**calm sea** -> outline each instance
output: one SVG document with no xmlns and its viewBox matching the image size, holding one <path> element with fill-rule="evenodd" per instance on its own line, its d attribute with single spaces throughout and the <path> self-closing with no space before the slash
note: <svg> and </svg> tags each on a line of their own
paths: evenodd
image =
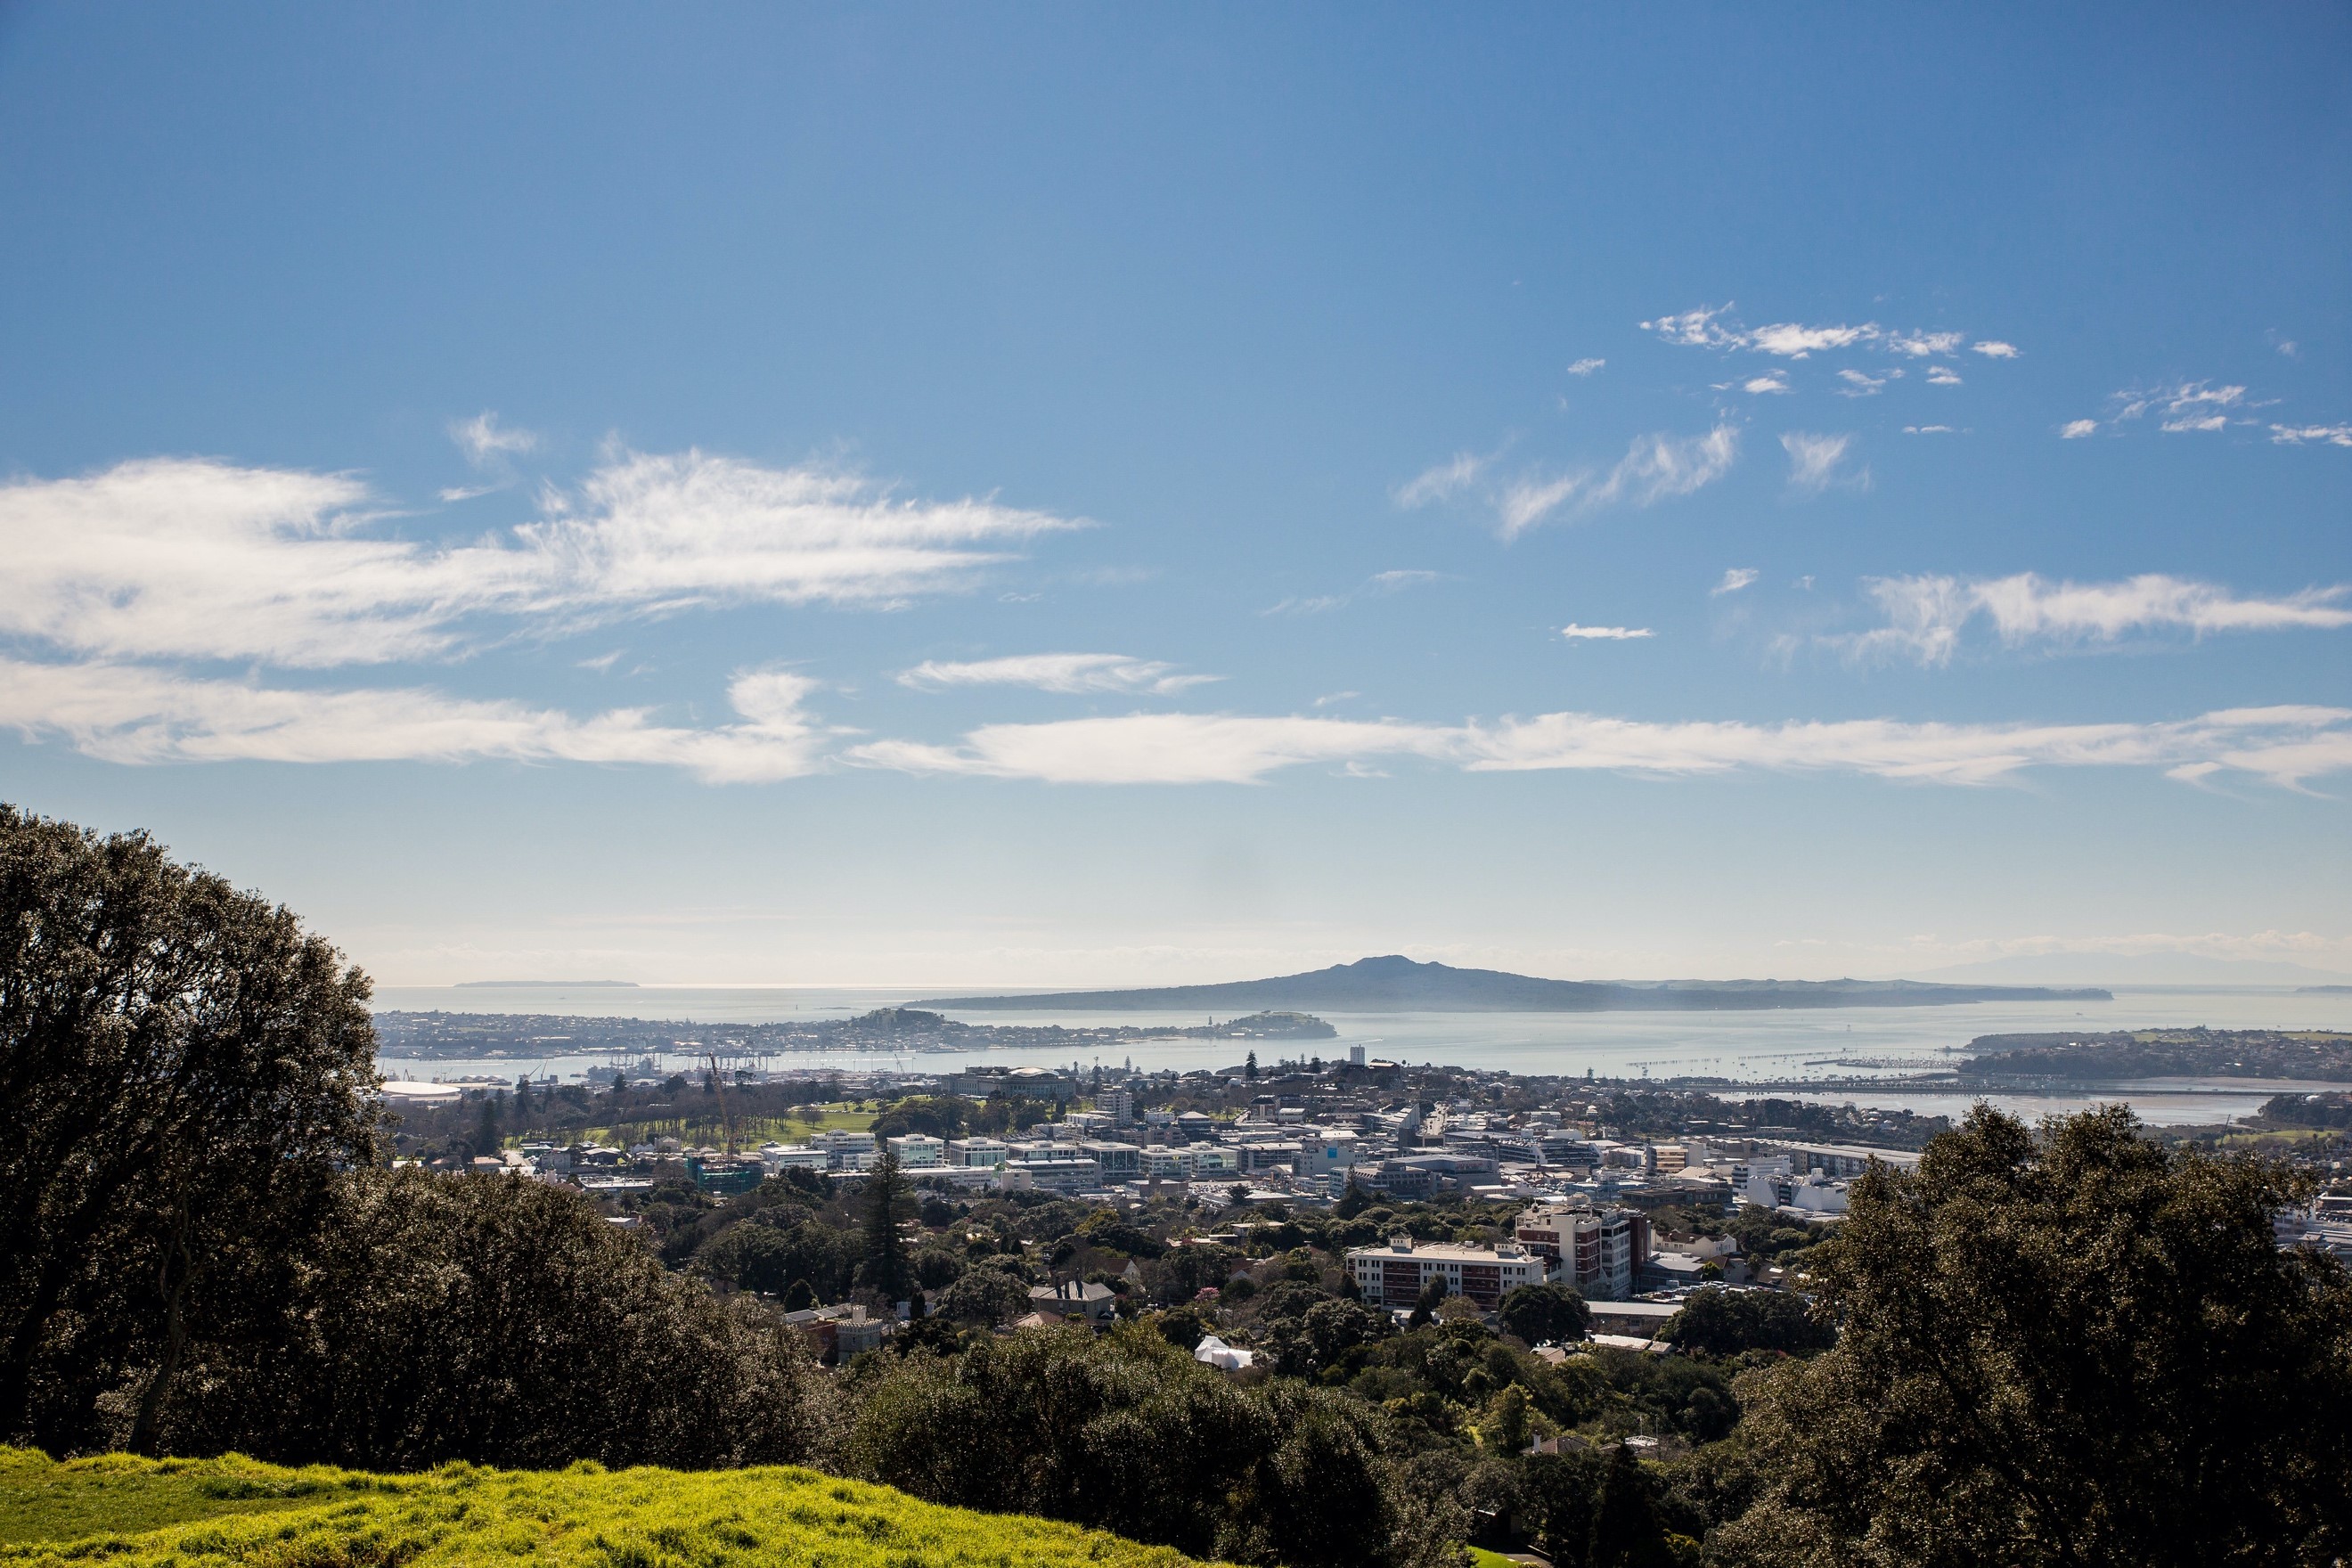
<svg viewBox="0 0 2352 1568">
<path fill-rule="evenodd" d="M 2273 989 L 2118 988 L 2112 1003 L 1992 1003 L 1949 1006 L 1771 1012 L 1546 1014 L 1327 1014 L 1337 1040 L 1265 1045 L 1259 1058 L 1341 1056 L 1354 1044 L 1378 1058 L 1541 1074 L 1636 1078 L 1714 1077 L 1773 1083 L 1856 1077 L 1864 1061 L 1891 1072 L 1940 1065 L 1977 1035 L 2162 1026 L 2336 1028 L 2352 1027 L 2352 996 Z M 376 995 L 379 1009 L 615 1016 L 706 1023 L 835 1018 L 920 999 L 924 987 L 384 987 Z M 1149 1069 L 1235 1067 L 1244 1048 L 1230 1041 L 1162 1041 L 1099 1054 L 1037 1047 L 903 1056 L 813 1052 L 808 1064 L 855 1070 L 895 1068 L 942 1071 L 982 1061 L 1008 1065 L 1132 1065 Z M 2286 1085 L 2221 1079 L 2150 1081 L 2120 1094 L 2151 1124 L 2212 1123 L 2247 1113 Z M 482 1061 L 385 1061 L 388 1074 L 444 1079 L 532 1071 L 571 1077 L 606 1063 L 600 1055 Z M 1201 1014 L 1025 1014 L 1016 1011 L 956 1014 L 974 1024 L 1191 1025 L 1208 1021 Z M 1906 1091 L 1875 1094 L 1842 1089 L 1808 1097 L 1937 1113 L 1964 1110 L 1973 1097 Z M 2090 1100 L 2011 1094 L 1998 1099 L 2025 1115 L 2080 1108 Z"/>
</svg>

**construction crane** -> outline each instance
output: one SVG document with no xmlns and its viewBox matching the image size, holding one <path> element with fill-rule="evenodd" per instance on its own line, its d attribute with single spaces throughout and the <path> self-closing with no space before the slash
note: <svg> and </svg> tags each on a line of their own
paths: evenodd
<svg viewBox="0 0 2352 1568">
<path fill-rule="evenodd" d="M 714 1051 L 708 1056 L 712 1084 L 718 1096 L 726 1139 L 726 1152 L 731 1158 L 739 1153 L 739 1142 L 734 1117 L 728 1098 L 717 1055 Z"/>
</svg>

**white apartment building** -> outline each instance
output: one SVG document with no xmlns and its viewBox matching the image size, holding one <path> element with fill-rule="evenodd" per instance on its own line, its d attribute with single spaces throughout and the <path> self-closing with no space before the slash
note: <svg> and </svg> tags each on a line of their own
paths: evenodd
<svg viewBox="0 0 2352 1568">
<path fill-rule="evenodd" d="M 933 1136 L 919 1134 L 890 1136 L 887 1141 L 888 1149 L 896 1155 L 902 1170 L 937 1168 L 945 1163 L 945 1142 Z"/>
<path fill-rule="evenodd" d="M 1412 1306 L 1431 1282 L 1442 1283 L 1445 1296 L 1463 1295 L 1484 1310 L 1493 1310 L 1512 1289 L 1547 1279 L 1547 1259 L 1509 1244 L 1492 1249 L 1436 1243 L 1417 1244 L 1409 1235 L 1391 1236 L 1388 1246 L 1350 1249 L 1347 1255 L 1347 1267 L 1367 1302 L 1382 1307 Z"/>
<path fill-rule="evenodd" d="M 1646 1215 L 1626 1208 L 1598 1209 L 1580 1199 L 1575 1203 L 1538 1205 L 1522 1213 L 1513 1226 L 1520 1245 L 1547 1262 L 1551 1280 L 1571 1286 L 1589 1300 L 1622 1300 L 1632 1294 L 1635 1280 L 1650 1254 L 1650 1226 Z"/>
<path fill-rule="evenodd" d="M 984 1138 L 950 1140 L 946 1145 L 949 1163 L 961 1166 L 993 1168 L 1010 1157 L 1010 1145 L 1001 1141 Z"/>
<path fill-rule="evenodd" d="M 1299 1130 L 1300 1142 L 1294 1169 L 1296 1174 L 1302 1177 L 1344 1173 L 1356 1163 L 1359 1135 L 1351 1131 L 1307 1127 Z"/>
</svg>

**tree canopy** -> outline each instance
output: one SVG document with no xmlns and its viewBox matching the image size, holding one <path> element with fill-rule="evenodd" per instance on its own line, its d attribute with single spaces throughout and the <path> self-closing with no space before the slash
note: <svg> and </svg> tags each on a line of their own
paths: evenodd
<svg viewBox="0 0 2352 1568">
<path fill-rule="evenodd" d="M 194 1342 L 262 1337 L 332 1209 L 341 1172 L 373 1159 L 375 1074 L 368 981 L 288 911 L 196 868 L 175 864 L 143 833 L 105 837 L 0 805 L 0 1436 L 27 1436 L 56 1450 L 109 1441 L 150 1447 Z"/>
<path fill-rule="evenodd" d="M 2352 1543 L 2352 1280 L 2334 1260 L 2275 1247 L 2269 1216 L 2298 1194 L 2278 1166 L 2172 1150 L 2147 1139 L 2121 1107 L 2051 1121 L 2039 1139 L 2018 1121 L 1979 1106 L 1962 1128 L 1930 1143 L 1916 1176 L 1880 1167 L 1853 1184 L 1851 1212 L 1835 1238 L 1811 1256 L 1821 1301 L 1843 1325 L 1835 1349 L 1742 1382 L 1765 1494 L 1720 1540 L 1731 1560 L 1748 1563 L 2085 1564 L 2328 1563 Z"/>
</svg>

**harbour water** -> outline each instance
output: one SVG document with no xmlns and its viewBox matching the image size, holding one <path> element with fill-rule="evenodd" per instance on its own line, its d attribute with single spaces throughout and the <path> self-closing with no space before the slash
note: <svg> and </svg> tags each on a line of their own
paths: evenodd
<svg viewBox="0 0 2352 1568">
<path fill-rule="evenodd" d="M 2250 988 L 2118 988 L 2109 1003 L 1986 1003 L 1946 1006 L 1734 1012 L 1552 1014 L 1444 1013 L 1322 1014 L 1339 1032 L 1332 1041 L 1261 1044 L 1260 1059 L 1342 1056 L 1360 1044 L 1372 1058 L 1543 1074 L 1658 1079 L 1699 1077 L 1783 1085 L 1837 1079 L 1825 1092 L 1776 1089 L 1800 1097 L 1941 1113 L 1966 1110 L 1973 1096 L 1908 1089 L 1880 1093 L 1844 1087 L 1854 1078 L 1914 1073 L 1948 1065 L 1970 1039 L 1986 1034 L 2208 1026 L 2217 1028 L 2352 1028 L 2352 994 Z M 383 986 L 375 997 L 378 1009 L 627 1017 L 709 1024 L 839 1018 L 939 994 L 940 987 Z M 1105 1053 L 1039 1047 L 903 1055 L 811 1051 L 806 1065 L 855 1071 L 885 1068 L 948 1071 L 968 1064 L 1118 1066 L 1184 1070 L 1237 1066 L 1246 1047 L 1231 1040 L 1154 1040 Z M 2273 1094 L 2300 1086 L 2216 1078 L 2133 1084 L 2092 1098 L 2016 1094 L 1995 1097 L 2008 1109 L 2032 1116 L 2120 1097 L 2152 1124 L 2216 1123 L 2250 1112 Z M 466 1076 L 576 1075 L 608 1063 L 605 1055 L 553 1055 L 533 1060 L 385 1060 L 388 1075 L 452 1079 Z M 950 1014 L 972 1024 L 1190 1026 L 1209 1021 L 1202 1014 L 1035 1013 L 1011 1010 Z"/>
</svg>

